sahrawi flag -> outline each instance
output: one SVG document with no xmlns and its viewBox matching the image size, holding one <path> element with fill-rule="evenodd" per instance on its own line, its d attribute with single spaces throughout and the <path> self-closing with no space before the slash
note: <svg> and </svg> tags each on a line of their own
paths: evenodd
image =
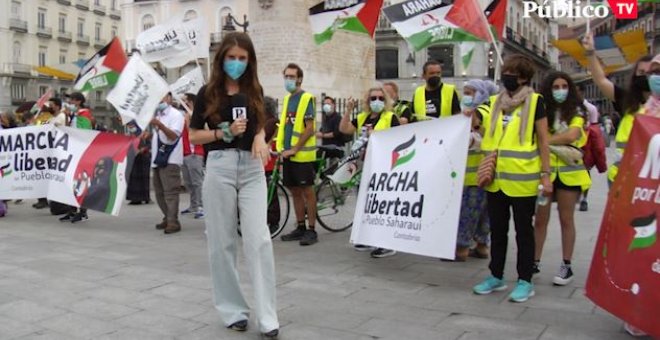
<svg viewBox="0 0 660 340">
<path fill-rule="evenodd" d="M 326 0 L 314 6 L 309 9 L 309 19 L 314 35 L 314 39 L 317 44 L 321 44 L 331 39 L 336 30 L 341 30 L 366 34 L 373 37 L 383 3 L 383 0 Z"/>
<path fill-rule="evenodd" d="M 117 83 L 120 74 L 127 63 L 127 58 L 120 42 L 115 36 L 111 42 L 100 50 L 84 64 L 75 80 L 74 87 L 76 90 L 85 92 L 105 87 L 110 87 Z"/>
<path fill-rule="evenodd" d="M 382 9 L 384 13 L 398 33 L 411 44 L 413 48 L 417 51 L 436 43 L 450 42 L 481 41 L 481 39 L 449 21 L 446 17 L 454 5 L 446 4 L 441 0 L 429 0 L 425 1 L 415 0 L 408 0 Z M 500 37 L 506 14 L 506 6 L 507 0 L 492 0 L 486 10 L 487 20 L 498 33 L 498 37 Z"/>
<path fill-rule="evenodd" d="M 399 145 L 392 151 L 391 164 L 391 170 L 410 161 L 415 155 L 415 150 L 413 146 L 415 142 L 415 135 L 413 135 L 411 139 Z"/>
<path fill-rule="evenodd" d="M 629 247 L 629 250 L 642 248 L 646 248 L 651 246 L 656 243 L 657 237 L 657 221 L 655 213 L 654 213 L 649 216 L 642 217 L 634 219 L 631 223 L 635 231 L 634 237 Z"/>
</svg>

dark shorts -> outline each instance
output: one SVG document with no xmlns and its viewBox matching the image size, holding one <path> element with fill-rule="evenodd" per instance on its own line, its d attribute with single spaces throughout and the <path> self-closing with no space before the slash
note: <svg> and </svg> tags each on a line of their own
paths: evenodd
<svg viewBox="0 0 660 340">
<path fill-rule="evenodd" d="M 569 191 L 582 192 L 582 190 L 581 186 L 571 186 L 567 185 L 560 180 L 559 176 L 557 176 L 554 181 L 553 184 L 553 189 L 556 190 L 565 190 Z"/>
<path fill-rule="evenodd" d="M 314 182 L 315 172 L 315 167 L 314 169 L 315 162 L 309 162 L 303 163 L 293 162 L 286 158 L 283 163 L 283 182 L 284 186 L 289 187 L 301 187 L 312 186 Z"/>
</svg>

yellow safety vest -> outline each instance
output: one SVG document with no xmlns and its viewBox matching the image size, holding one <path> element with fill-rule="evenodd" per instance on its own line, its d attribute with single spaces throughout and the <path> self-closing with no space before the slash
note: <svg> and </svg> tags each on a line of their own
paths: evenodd
<svg viewBox="0 0 660 340">
<path fill-rule="evenodd" d="M 468 153 L 466 167 L 464 182 L 464 186 L 478 186 L 478 178 L 477 173 L 479 165 L 486 153 L 482 150 L 468 150 Z M 490 119 L 490 111 L 487 105 L 482 104 L 476 108 L 483 115 L 483 121 Z"/>
<path fill-rule="evenodd" d="M 377 123 L 374 127 L 374 131 L 385 130 L 389 129 L 391 126 L 392 118 L 394 115 L 394 113 L 390 111 L 385 111 L 380 114 L 380 117 Z M 357 120 L 358 125 L 357 128 L 358 132 L 360 131 L 366 120 L 370 114 L 366 112 L 362 112 L 358 115 Z"/>
<path fill-rule="evenodd" d="M 555 182 L 554 181 L 558 175 L 563 183 L 569 186 L 580 186 L 582 191 L 588 190 L 592 182 L 590 177 L 582 160 L 581 159 L 577 165 L 569 165 L 563 161 L 553 153 L 551 151 L 550 156 L 551 182 Z M 570 144 L 577 148 L 581 148 L 587 143 L 587 135 L 583 129 L 584 123 L 584 118 L 579 116 L 574 116 L 571 120 L 570 126 L 578 125 L 581 127 L 580 138 Z"/>
<path fill-rule="evenodd" d="M 529 107 L 528 124 L 525 132 L 523 144 L 520 144 L 519 135 L 521 120 L 520 113 L 522 105 L 513 111 L 505 131 L 503 127 L 503 114 L 499 115 L 493 135 L 490 131 L 491 118 L 484 120 L 485 135 L 482 141 L 482 149 L 488 153 L 497 152 L 498 157 L 493 182 L 484 189 L 490 192 L 501 191 L 511 197 L 524 197 L 537 196 L 540 179 L 541 164 L 537 139 L 534 132 L 535 115 L 539 94 L 533 93 Z M 491 97 L 490 109 L 491 113 L 496 103 L 495 97 Z"/>
<path fill-rule="evenodd" d="M 439 116 L 444 117 L 451 116 L 452 112 L 453 100 L 455 92 L 455 86 L 449 84 L 443 83 L 441 89 L 441 111 Z M 425 93 L 426 89 L 424 85 L 418 87 L 415 91 L 413 100 L 414 104 L 415 115 L 418 120 L 424 120 L 426 117 L 426 100 Z"/>
<path fill-rule="evenodd" d="M 300 101 L 297 108 L 293 131 L 291 138 L 291 147 L 297 145 L 299 139 L 305 131 L 304 118 L 309 102 L 315 100 L 311 94 L 305 92 L 301 96 Z M 306 141 L 304 145 L 294 156 L 290 157 L 291 161 L 300 163 L 313 162 L 316 160 L 316 138 L 313 133 L 310 138 Z M 281 115 L 278 130 L 276 147 L 278 152 L 282 152 L 284 148 L 284 140 L 286 119 L 289 100 L 291 95 L 289 94 L 284 97 Z M 315 130 L 315 121 L 312 121 L 314 132 Z"/>
<path fill-rule="evenodd" d="M 645 112 L 644 106 L 642 104 L 635 115 L 629 112 L 625 113 L 620 123 L 615 137 L 616 149 L 616 155 L 615 162 L 609 167 L 608 172 L 608 181 L 612 183 L 615 179 L 618 173 L 620 163 L 623 157 L 624 151 L 630 136 L 631 131 L 633 127 L 636 114 L 644 114 Z"/>
</svg>

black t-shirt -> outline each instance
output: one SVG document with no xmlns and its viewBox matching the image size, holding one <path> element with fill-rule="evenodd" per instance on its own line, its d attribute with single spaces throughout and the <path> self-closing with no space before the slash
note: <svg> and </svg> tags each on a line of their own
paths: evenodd
<svg viewBox="0 0 660 340">
<path fill-rule="evenodd" d="M 203 86 L 198 93 L 195 103 L 193 112 L 190 123 L 190 129 L 203 130 L 207 124 L 210 130 L 219 129 L 218 125 L 222 122 L 228 122 L 231 124 L 233 120 L 231 102 L 231 96 L 228 97 L 226 103 L 221 103 L 220 108 L 219 116 L 216 114 L 205 117 L 206 107 L 205 92 L 206 86 Z M 225 143 L 222 139 L 204 145 L 204 148 L 207 153 L 214 150 L 237 149 L 251 151 L 253 140 L 256 134 L 257 122 L 256 114 L 252 108 L 248 108 L 247 112 L 248 120 L 246 130 L 243 135 L 234 138 L 231 143 Z"/>
<path fill-rule="evenodd" d="M 329 145 L 344 146 L 345 142 L 344 139 L 344 135 L 339 131 L 339 127 L 341 119 L 341 116 L 337 113 L 333 113 L 332 115 L 328 115 L 324 116 L 320 132 L 324 133 L 328 133 L 333 132 L 333 138 L 322 138 L 322 145 Z"/>
<path fill-rule="evenodd" d="M 440 84 L 439 89 L 430 90 L 425 90 L 426 108 L 426 115 L 438 118 L 441 112 L 442 102 L 441 94 L 444 84 Z M 460 102 L 457 95 L 455 90 L 453 94 L 452 107 L 452 115 L 456 114 L 461 113 Z M 413 95 L 413 100 L 411 112 L 413 115 L 415 112 L 414 97 Z M 410 120 L 411 114 L 407 117 L 403 115 L 401 116 Z"/>
<path fill-rule="evenodd" d="M 378 116 L 374 118 L 369 115 L 366 119 L 363 125 L 364 126 L 368 126 L 375 127 L 377 123 L 378 123 L 381 116 L 382 115 L 378 115 Z M 397 115 L 393 115 L 392 118 L 390 126 L 391 127 L 399 126 L 400 124 L 398 117 L 395 116 Z M 356 129 L 358 126 L 358 122 L 357 118 L 352 120 L 352 124 Z M 360 132 L 359 130 L 358 133 Z"/>
</svg>

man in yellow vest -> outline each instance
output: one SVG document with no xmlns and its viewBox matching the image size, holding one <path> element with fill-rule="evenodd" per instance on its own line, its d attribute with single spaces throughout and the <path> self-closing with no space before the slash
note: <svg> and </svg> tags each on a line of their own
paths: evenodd
<svg viewBox="0 0 660 340">
<path fill-rule="evenodd" d="M 303 71 L 298 65 L 291 63 L 283 70 L 285 88 L 289 94 L 284 97 L 277 137 L 277 151 L 281 153 L 283 160 L 283 183 L 292 193 L 297 225 L 295 230 L 281 237 L 282 241 L 300 241 L 300 245 L 304 246 L 316 243 L 318 239 L 315 229 L 316 211 L 316 197 L 313 187 L 315 174 L 316 148 L 315 125 L 315 100 L 313 96 L 302 89 Z M 308 225 L 305 224 L 305 213 L 307 213 Z"/>
<path fill-rule="evenodd" d="M 412 117 L 403 117 L 410 121 L 419 121 L 427 119 L 428 116 L 437 118 L 450 116 L 461 112 L 460 105 L 456 91 L 455 86 L 453 85 L 441 82 L 442 67 L 440 62 L 433 60 L 428 60 L 423 67 L 423 78 L 427 84 L 418 87 L 414 92 L 412 104 Z"/>
</svg>

